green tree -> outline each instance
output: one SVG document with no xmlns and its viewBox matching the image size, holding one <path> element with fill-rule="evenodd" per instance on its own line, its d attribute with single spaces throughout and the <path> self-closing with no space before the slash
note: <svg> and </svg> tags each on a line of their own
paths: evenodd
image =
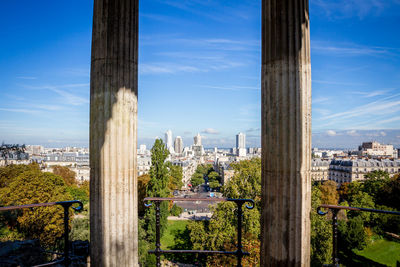
<svg viewBox="0 0 400 267">
<path fill-rule="evenodd" d="M 52 173 L 41 172 L 40 170 L 31 169 L 20 174 L 11 181 L 8 186 L 0 189 L 0 198 L 5 206 L 64 201 L 72 199 L 62 178 Z M 23 209 L 20 213 L 16 222 L 8 222 L 9 227 L 15 225 L 16 229 L 28 239 L 37 238 L 41 240 L 42 244 L 51 246 L 55 244 L 56 240 L 61 237 L 64 231 L 63 226 L 63 209 L 58 206 L 53 207 L 46 207 L 31 209 Z"/>
<path fill-rule="evenodd" d="M 170 192 L 168 188 L 170 177 L 166 162 L 165 162 L 169 154 L 168 150 L 161 139 L 156 139 L 151 151 L 151 158 L 152 164 L 149 171 L 150 179 L 147 184 L 146 193 L 147 197 L 168 197 Z M 155 219 L 156 221 L 155 210 L 155 205 L 153 204 L 150 208 L 146 209 L 144 217 L 144 222 L 142 230 L 145 234 L 145 239 L 148 243 L 147 247 L 154 248 L 156 228 Z M 160 205 L 160 231 L 162 235 L 166 228 L 167 224 L 167 218 L 169 213 L 168 208 L 168 202 L 164 201 Z M 146 266 L 155 266 L 155 255 L 144 255 L 140 258 L 145 258 Z"/>
<path fill-rule="evenodd" d="M 183 180 L 182 182 L 183 176 L 183 171 L 181 166 L 173 165 L 169 162 L 168 161 L 169 175 L 169 182 L 168 187 L 170 191 L 176 190 L 180 190 L 181 189 L 183 185 Z"/>
<path fill-rule="evenodd" d="M 352 249 L 356 249 L 361 250 L 367 245 L 367 237 L 362 218 L 359 216 L 351 218 L 347 221 L 339 221 L 338 227 L 338 231 L 339 235 L 338 236 L 339 246 L 345 253 L 349 253 Z"/>
<path fill-rule="evenodd" d="M 223 187 L 222 191 L 225 197 L 230 198 L 250 198 L 256 200 L 256 207 L 250 210 L 243 207 L 243 241 L 246 246 L 253 251 L 259 250 L 259 244 L 258 240 L 260 235 L 260 206 L 259 204 L 261 196 L 261 160 L 257 158 L 256 159 L 241 161 L 232 165 L 236 173 L 227 184 Z M 193 245 L 193 249 L 222 250 L 235 250 L 234 246 L 236 238 L 237 217 L 235 213 L 236 209 L 236 205 L 232 202 L 224 202 L 212 207 L 213 215 L 209 222 L 191 222 L 188 226 L 190 233 L 190 238 Z M 235 260 L 231 258 L 210 256 L 207 261 L 208 265 L 223 266 L 229 266 L 234 265 Z M 259 264 L 259 254 L 255 253 L 245 259 L 244 265 L 252 263 L 250 266 Z"/>
<path fill-rule="evenodd" d="M 382 187 L 381 196 L 385 196 L 381 198 L 381 204 L 391 207 L 398 211 L 400 211 L 400 174 L 398 174 L 395 176 L 385 183 L 386 184 Z"/>
<path fill-rule="evenodd" d="M 322 193 L 319 186 L 313 186 L 312 189 L 311 202 L 312 206 L 311 215 L 311 266 L 321 266 L 327 264 L 331 262 L 332 246 L 332 239 L 331 222 L 329 221 L 327 216 L 322 216 L 317 214 L 317 208 L 322 204 L 321 197 Z"/>
<path fill-rule="evenodd" d="M 379 171 L 374 171 L 369 173 L 365 175 L 366 180 L 363 183 L 363 185 L 362 190 L 366 193 L 373 197 L 375 203 L 382 203 L 387 196 L 382 194 L 383 189 L 386 183 L 388 183 L 390 179 L 389 175 L 390 174 L 386 172 L 381 170 L 377 170 Z"/>
<path fill-rule="evenodd" d="M 175 203 L 172 207 L 170 212 L 172 216 L 179 216 L 182 212 L 182 208 L 178 206 Z"/>
<path fill-rule="evenodd" d="M 204 178 L 202 173 L 195 172 L 192 176 L 191 179 L 191 183 L 193 187 L 198 187 L 196 186 L 200 185 L 204 183 Z"/>
</svg>

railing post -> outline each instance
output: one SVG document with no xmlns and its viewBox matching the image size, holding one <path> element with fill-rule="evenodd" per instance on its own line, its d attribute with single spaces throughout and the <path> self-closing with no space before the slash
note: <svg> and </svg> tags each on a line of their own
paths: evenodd
<svg viewBox="0 0 400 267">
<path fill-rule="evenodd" d="M 335 209 L 331 209 L 332 213 L 332 227 L 333 241 L 333 245 L 332 256 L 333 266 L 339 266 L 339 261 L 337 253 L 337 246 L 338 228 L 337 215 L 339 211 L 340 210 Z"/>
<path fill-rule="evenodd" d="M 242 209 L 243 201 L 239 201 L 241 200 L 237 201 L 236 202 L 236 203 L 238 207 L 238 211 L 237 215 L 238 225 L 237 234 L 238 242 L 236 254 L 237 256 L 237 267 L 242 267 L 242 259 L 243 255 L 242 246 L 242 220 L 243 214 Z"/>
<path fill-rule="evenodd" d="M 155 251 L 156 257 L 157 267 L 161 267 L 160 257 L 161 253 L 161 245 L 160 241 L 161 237 L 160 236 L 160 201 L 155 201 L 156 211 L 156 247 Z"/>
<path fill-rule="evenodd" d="M 72 206 L 68 203 L 64 204 L 62 204 L 62 205 L 64 209 L 64 265 L 67 267 L 68 267 L 70 263 L 69 248 L 69 207 Z"/>
</svg>

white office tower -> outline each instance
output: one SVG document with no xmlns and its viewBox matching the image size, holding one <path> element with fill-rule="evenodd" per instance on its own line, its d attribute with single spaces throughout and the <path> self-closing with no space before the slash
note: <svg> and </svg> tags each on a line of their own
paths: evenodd
<svg viewBox="0 0 400 267">
<path fill-rule="evenodd" d="M 198 133 L 194 138 L 194 145 L 197 146 L 201 146 L 202 145 L 201 142 L 201 135 Z"/>
<path fill-rule="evenodd" d="M 174 151 L 172 137 L 172 132 L 173 131 L 169 130 L 165 133 L 165 144 L 167 148 L 171 154 L 175 153 Z"/>
<path fill-rule="evenodd" d="M 241 133 L 240 133 L 236 135 L 236 146 L 237 154 L 239 157 L 243 157 L 246 156 L 246 139 L 245 141 L 246 137 L 245 134 Z"/>
<path fill-rule="evenodd" d="M 179 136 L 178 135 L 175 139 L 174 145 L 174 149 L 177 154 L 181 154 L 183 151 L 183 141 L 181 137 Z"/>
</svg>

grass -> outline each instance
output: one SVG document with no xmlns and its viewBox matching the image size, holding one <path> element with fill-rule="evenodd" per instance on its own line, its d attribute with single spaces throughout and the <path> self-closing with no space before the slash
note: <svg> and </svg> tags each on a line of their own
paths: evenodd
<svg viewBox="0 0 400 267">
<path fill-rule="evenodd" d="M 171 248 L 175 244 L 174 240 L 175 234 L 178 231 L 184 231 L 188 222 L 187 220 L 169 220 L 168 223 L 167 229 L 161 239 L 161 249 L 166 249 Z"/>
<path fill-rule="evenodd" d="M 376 240 L 362 251 L 355 250 L 354 252 L 359 255 L 376 262 L 382 264 L 389 266 L 396 266 L 396 261 L 400 262 L 400 243 L 398 242 L 391 241 L 384 239 Z"/>
</svg>

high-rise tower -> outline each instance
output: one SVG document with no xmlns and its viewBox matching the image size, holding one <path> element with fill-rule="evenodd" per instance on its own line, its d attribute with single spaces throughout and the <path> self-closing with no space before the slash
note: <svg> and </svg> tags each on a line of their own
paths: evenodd
<svg viewBox="0 0 400 267">
<path fill-rule="evenodd" d="M 175 139 L 174 145 L 174 149 L 176 153 L 181 154 L 183 151 L 183 141 L 181 137 L 179 136 L 178 135 Z"/>
<path fill-rule="evenodd" d="M 165 144 L 167 148 L 170 152 L 171 154 L 174 153 L 172 134 L 172 131 L 171 130 L 167 130 L 165 134 Z"/>
<path fill-rule="evenodd" d="M 246 156 L 246 136 L 245 134 L 240 132 L 240 133 L 236 135 L 236 147 L 237 155 L 240 156 Z"/>
<path fill-rule="evenodd" d="M 196 146 L 200 146 L 202 145 L 201 140 L 201 135 L 198 133 L 194 138 L 194 145 Z"/>
</svg>

